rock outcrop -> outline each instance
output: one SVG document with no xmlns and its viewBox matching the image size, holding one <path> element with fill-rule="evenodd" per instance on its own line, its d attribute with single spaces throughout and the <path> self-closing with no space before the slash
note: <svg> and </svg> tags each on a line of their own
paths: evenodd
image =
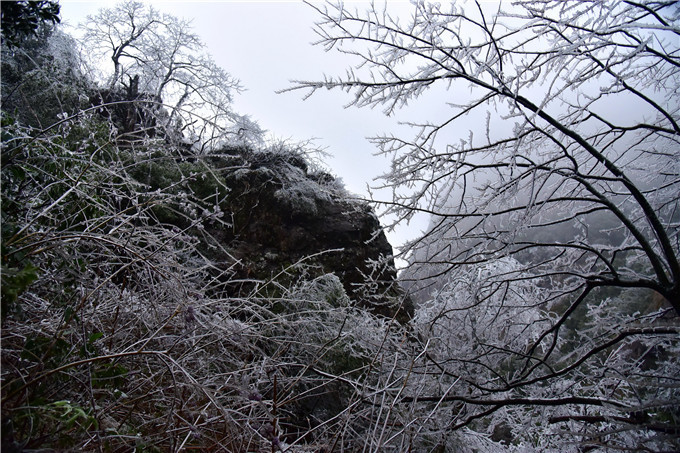
<svg viewBox="0 0 680 453">
<path fill-rule="evenodd" d="M 231 220 L 231 231 L 220 231 L 219 235 L 232 256 L 239 261 L 233 268 L 232 280 L 243 282 L 266 280 L 297 264 L 303 265 L 307 274 L 313 277 L 331 272 L 339 278 L 351 300 L 377 314 L 405 321 L 412 315 L 412 306 L 397 284 L 392 249 L 371 207 L 348 194 L 339 182 L 327 173 L 310 171 L 303 157 L 287 151 L 275 152 L 255 152 L 242 150 L 234 154 L 236 164 L 221 173 L 229 190 L 225 206 Z"/>
</svg>

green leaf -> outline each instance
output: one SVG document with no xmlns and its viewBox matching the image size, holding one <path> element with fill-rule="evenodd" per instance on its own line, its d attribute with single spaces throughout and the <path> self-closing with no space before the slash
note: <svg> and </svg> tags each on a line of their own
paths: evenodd
<svg viewBox="0 0 680 453">
<path fill-rule="evenodd" d="M 38 277 L 39 269 L 29 262 L 22 269 L 3 265 L 1 268 L 2 277 L 1 275 L 2 316 L 3 318 L 13 309 L 15 304 L 19 297 Z"/>
<path fill-rule="evenodd" d="M 101 332 L 95 332 L 90 335 L 88 341 L 89 343 L 93 343 L 104 336 L 105 335 Z"/>
</svg>

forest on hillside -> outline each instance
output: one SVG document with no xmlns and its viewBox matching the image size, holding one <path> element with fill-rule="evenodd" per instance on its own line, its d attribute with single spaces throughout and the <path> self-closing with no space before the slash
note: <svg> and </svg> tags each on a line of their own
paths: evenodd
<svg viewBox="0 0 680 453">
<path fill-rule="evenodd" d="M 352 55 L 357 63 L 343 74 L 292 82 L 286 91 L 309 97 L 324 89 L 343 91 L 353 107 L 381 109 L 388 117 L 422 99 L 435 99 L 431 117 L 408 124 L 411 135 L 376 134 L 371 140 L 392 163 L 368 201 L 348 192 L 310 144 L 275 141 L 249 115 L 232 108 L 244 84 L 215 63 L 189 21 L 130 0 L 103 8 L 80 25 L 77 37 L 62 27 L 57 1 L 2 2 L 1 115 L 1 451 L 183 452 L 668 452 L 680 450 L 680 7 L 671 0 L 520 0 L 513 2 L 412 2 L 409 17 L 394 15 L 387 4 L 307 3 L 317 14 L 318 46 Z M 429 226 L 394 255 L 383 231 L 408 224 L 417 215 L 428 215 Z M 395 257 L 407 265 L 397 273 Z"/>
</svg>

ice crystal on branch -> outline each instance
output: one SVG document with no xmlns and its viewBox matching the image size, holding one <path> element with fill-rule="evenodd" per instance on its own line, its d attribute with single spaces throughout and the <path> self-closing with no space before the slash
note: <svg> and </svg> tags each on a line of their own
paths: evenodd
<svg viewBox="0 0 680 453">
<path fill-rule="evenodd" d="M 673 2 L 643 2 L 526 0 L 498 6 L 475 1 L 443 5 L 421 1 L 412 3 L 408 20 L 391 13 L 390 6 L 373 6 L 363 13 L 340 4 L 315 5 L 321 46 L 353 55 L 359 63 L 343 77 L 294 83 L 309 96 L 322 88 L 346 90 L 353 106 L 381 107 L 387 116 L 424 99 L 442 101 L 442 106 L 430 107 L 433 118 L 411 122 L 412 136 L 387 135 L 373 139 L 382 153 L 391 157 L 392 165 L 377 188 L 392 190 L 392 199 L 375 201 L 399 223 L 419 213 L 431 216 L 429 228 L 404 248 L 403 257 L 412 264 L 403 274 L 421 302 L 418 318 L 422 344 L 404 377 L 409 389 L 391 399 L 390 408 L 425 413 L 430 424 L 416 429 L 440 448 L 459 449 L 453 438 L 473 440 L 488 434 L 490 441 L 540 448 L 674 448 L 678 438 L 677 392 L 666 388 L 675 373 L 674 356 L 679 341 L 680 287 L 678 200 L 679 108 L 675 98 L 680 78 L 679 11 Z M 548 421 L 531 427 L 535 416 Z M 418 402 L 431 402 L 435 407 L 418 406 Z"/>
</svg>

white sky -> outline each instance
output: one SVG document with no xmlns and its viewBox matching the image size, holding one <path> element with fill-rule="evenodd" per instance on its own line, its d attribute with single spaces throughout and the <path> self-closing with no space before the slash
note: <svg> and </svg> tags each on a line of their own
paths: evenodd
<svg viewBox="0 0 680 453">
<path fill-rule="evenodd" d="M 366 138 L 397 130 L 397 119 L 385 117 L 379 109 L 343 108 L 351 99 L 345 92 L 324 90 L 304 101 L 302 91 L 279 94 L 274 92 L 291 86 L 290 80 L 322 80 L 324 75 L 343 75 L 353 62 L 349 57 L 338 52 L 325 53 L 323 47 L 311 45 L 318 38 L 313 29 L 318 14 L 313 8 L 300 2 L 286 1 L 152 1 L 157 10 L 193 21 L 194 30 L 200 37 L 217 64 L 239 80 L 247 90 L 236 96 L 234 110 L 241 114 L 248 114 L 274 137 L 294 141 L 301 141 L 313 138 L 315 145 L 325 149 L 331 156 L 324 159 L 332 174 L 343 179 L 348 191 L 368 197 L 367 186 L 389 166 L 387 158 L 374 156 L 376 149 Z M 100 8 L 115 6 L 115 1 L 82 1 L 60 0 L 62 22 L 75 27 L 89 15 L 96 14 Z M 426 227 L 426 219 L 421 219 L 387 236 L 394 247 L 417 234 Z M 390 2 L 390 7 L 399 7 L 407 14 L 411 7 L 407 1 Z M 422 120 L 422 116 L 403 111 L 403 119 Z M 345 2 L 361 10 L 368 6 L 369 2 Z"/>
</svg>

